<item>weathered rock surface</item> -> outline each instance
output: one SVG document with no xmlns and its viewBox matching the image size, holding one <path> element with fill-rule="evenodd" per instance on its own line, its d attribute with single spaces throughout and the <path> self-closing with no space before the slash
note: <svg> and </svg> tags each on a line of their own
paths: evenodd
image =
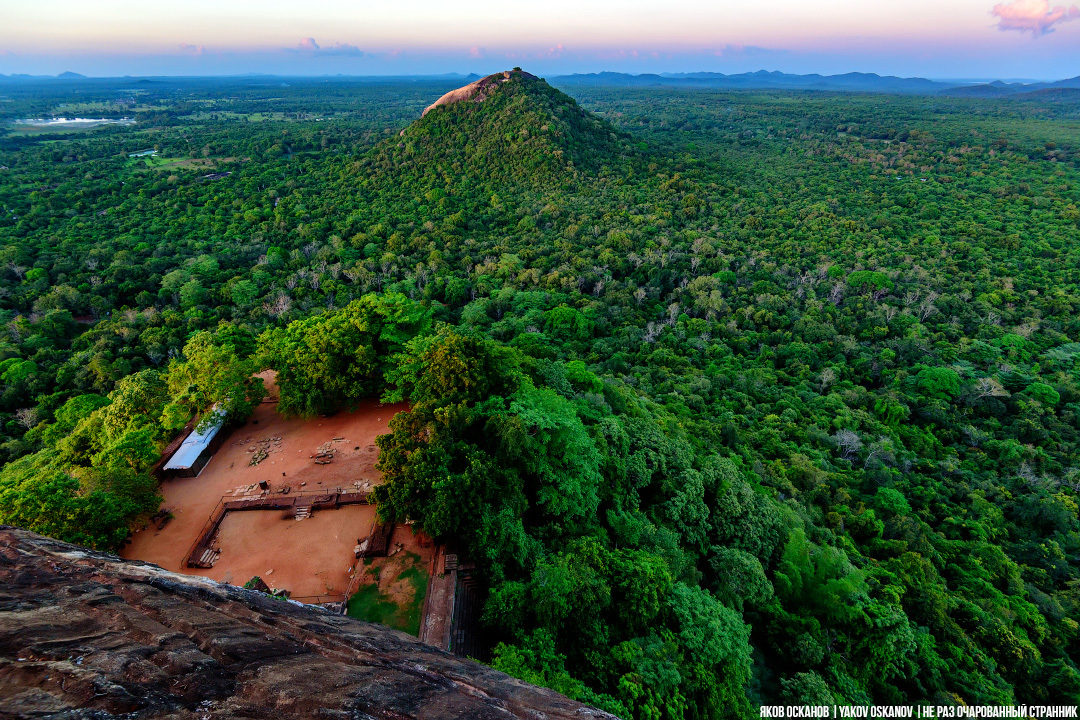
<svg viewBox="0 0 1080 720">
<path fill-rule="evenodd" d="M 151 564 L 128 561 L 0 525 L 0 718 L 223 718 L 348 718 L 352 719 L 459 718 L 612 718 L 545 689 L 534 687 L 479 664 L 452 656 L 396 631 L 200 578 L 171 573 Z"/>
<path fill-rule="evenodd" d="M 446 93 L 423 111 L 422 116 L 440 106 L 458 102 L 469 101 L 481 102 L 499 87 L 503 83 L 507 82 L 514 74 L 531 79 L 536 79 L 535 75 L 519 70 L 496 73 Z"/>
</svg>

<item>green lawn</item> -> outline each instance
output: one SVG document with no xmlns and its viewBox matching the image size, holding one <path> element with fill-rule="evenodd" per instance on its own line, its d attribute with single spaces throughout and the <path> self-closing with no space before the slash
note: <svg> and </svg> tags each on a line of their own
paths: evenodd
<svg viewBox="0 0 1080 720">
<path fill-rule="evenodd" d="M 348 600 L 346 614 L 351 617 L 388 626 L 418 637 L 423 606 L 428 586 L 428 575 L 421 566 L 419 557 L 410 553 L 406 555 L 411 564 L 390 581 L 401 579 L 406 580 L 413 588 L 413 598 L 407 603 L 398 603 L 380 591 L 378 584 L 380 568 L 372 568 L 376 583 L 363 585 Z"/>
</svg>

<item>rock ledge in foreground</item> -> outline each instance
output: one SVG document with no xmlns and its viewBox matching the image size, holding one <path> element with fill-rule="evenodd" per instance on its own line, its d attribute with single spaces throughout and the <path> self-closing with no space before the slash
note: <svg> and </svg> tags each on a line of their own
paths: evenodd
<svg viewBox="0 0 1080 720">
<path fill-rule="evenodd" d="M 427 645 L 403 633 L 201 578 L 175 574 L 155 566 L 81 548 L 7 526 L 0 526 L 0 717 L 127 718 L 173 718 L 199 720 L 230 718 L 432 718 L 610 719 L 614 717 Z"/>
</svg>

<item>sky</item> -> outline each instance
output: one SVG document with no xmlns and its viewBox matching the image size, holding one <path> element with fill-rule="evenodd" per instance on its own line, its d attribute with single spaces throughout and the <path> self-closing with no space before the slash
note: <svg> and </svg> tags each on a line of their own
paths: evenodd
<svg viewBox="0 0 1080 720">
<path fill-rule="evenodd" d="M 0 0 L 0 73 L 57 74 L 67 70 L 93 76 L 278 74 L 287 75 L 389 75 L 491 72 L 515 66 L 543 76 L 605 70 L 630 73 L 711 71 L 730 73 L 762 70 L 828 74 L 854 71 L 948 79 L 1058 79 L 1080 75 L 1080 6 L 1047 0 L 550 0 L 535 3 L 437 0 L 182 0 Z"/>
</svg>

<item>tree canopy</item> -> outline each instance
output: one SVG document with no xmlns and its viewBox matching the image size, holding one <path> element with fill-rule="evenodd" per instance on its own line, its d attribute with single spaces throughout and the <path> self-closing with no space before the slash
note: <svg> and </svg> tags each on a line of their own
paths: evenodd
<svg viewBox="0 0 1080 720">
<path fill-rule="evenodd" d="M 1072 704 L 1080 694 L 1080 468 L 1080 244 L 1080 109 L 1069 97 L 975 98 L 574 86 L 574 101 L 541 80 L 520 75 L 488 99 L 419 112 L 451 84 L 299 79 L 284 89 L 253 80 L 184 80 L 131 92 L 129 82 L 11 87 L 0 117 L 36 117 L 85 103 L 117 116 L 134 111 L 137 124 L 66 134 L 7 128 L 0 144 L 0 314 L 0 519 L 92 546 L 113 549 L 158 502 L 147 472 L 176 427 L 222 403 L 242 415 L 261 393 L 253 371 L 276 369 L 283 412 L 304 417 L 350 407 L 366 396 L 410 403 L 378 441 L 385 484 L 375 491 L 383 517 L 408 521 L 473 558 L 481 575 L 486 662 L 627 717 L 655 720 L 754 716 L 760 703 Z M 128 157 L 153 145 L 157 158 Z"/>
</svg>

